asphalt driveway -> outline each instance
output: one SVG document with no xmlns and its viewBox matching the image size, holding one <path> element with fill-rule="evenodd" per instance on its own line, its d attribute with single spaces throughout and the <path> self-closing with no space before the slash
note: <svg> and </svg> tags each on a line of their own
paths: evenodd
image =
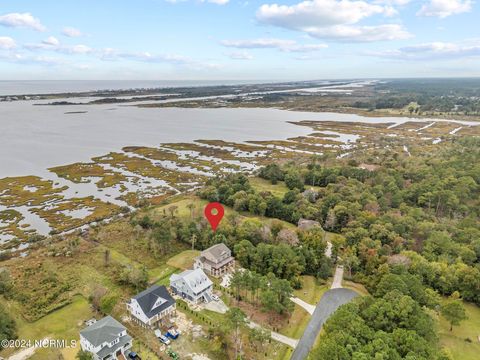
<svg viewBox="0 0 480 360">
<path fill-rule="evenodd" d="M 358 295 L 355 291 L 343 288 L 336 288 L 330 290 L 325 293 L 316 307 L 311 319 L 306 328 L 302 337 L 299 341 L 292 355 L 291 360 L 302 360 L 306 359 L 323 325 L 326 321 L 340 306 L 349 302 Z"/>
</svg>

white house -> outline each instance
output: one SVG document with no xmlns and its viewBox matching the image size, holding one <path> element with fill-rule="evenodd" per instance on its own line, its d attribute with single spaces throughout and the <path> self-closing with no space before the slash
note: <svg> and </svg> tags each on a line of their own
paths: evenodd
<svg viewBox="0 0 480 360">
<path fill-rule="evenodd" d="M 211 297 L 212 293 L 213 283 L 200 268 L 192 270 L 187 270 L 179 274 L 173 274 L 170 278 L 170 287 L 174 293 L 192 302 L 197 303 L 203 301 L 209 303 L 212 299 Z"/>
<path fill-rule="evenodd" d="M 175 315 L 176 307 L 175 301 L 171 296 L 165 286 L 161 286 L 155 285 L 133 297 L 127 305 L 127 309 L 135 320 L 142 326 L 152 328 L 157 328 L 165 321 Z"/>
<path fill-rule="evenodd" d="M 117 356 L 123 355 L 124 357 L 132 345 L 132 338 L 128 335 L 125 327 L 116 320 L 110 316 L 108 316 L 80 331 L 80 343 L 82 350 L 92 353 L 95 360 L 117 359 Z"/>
<path fill-rule="evenodd" d="M 201 252 L 200 256 L 196 258 L 194 264 L 194 268 L 199 268 L 203 270 L 208 274 L 215 277 L 219 277 L 233 270 L 235 266 L 235 259 L 231 255 L 231 251 L 225 244 L 221 243 L 213 246 Z"/>
</svg>

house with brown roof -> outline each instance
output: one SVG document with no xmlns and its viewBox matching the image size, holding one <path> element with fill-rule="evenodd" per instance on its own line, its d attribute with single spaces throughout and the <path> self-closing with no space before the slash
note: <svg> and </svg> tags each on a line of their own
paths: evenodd
<svg viewBox="0 0 480 360">
<path fill-rule="evenodd" d="M 194 266 L 195 269 L 199 268 L 203 270 L 208 274 L 215 277 L 219 277 L 229 272 L 234 270 L 235 262 L 235 258 L 231 256 L 231 251 L 225 244 L 221 243 L 213 246 L 201 252 L 201 255 L 195 259 Z"/>
</svg>

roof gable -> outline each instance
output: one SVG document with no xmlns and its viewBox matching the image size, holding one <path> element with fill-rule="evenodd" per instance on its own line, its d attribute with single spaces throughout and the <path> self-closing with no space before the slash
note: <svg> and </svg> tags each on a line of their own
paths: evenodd
<svg viewBox="0 0 480 360">
<path fill-rule="evenodd" d="M 223 243 L 219 243 L 203 251 L 202 250 L 201 256 L 202 256 L 209 260 L 213 262 L 218 262 L 222 257 L 226 255 L 230 255 L 231 253 L 230 249 L 224 244 Z"/>
<path fill-rule="evenodd" d="M 121 333 L 127 329 L 116 320 L 110 316 L 107 316 L 88 327 L 79 332 L 85 338 L 95 347 L 96 347 L 106 342 L 109 343 L 118 338 Z"/>
<path fill-rule="evenodd" d="M 191 289 L 192 292 L 197 293 L 202 292 L 213 284 L 212 282 L 203 271 L 202 269 L 198 268 L 193 270 L 187 270 L 177 275 L 177 274 L 172 275 L 170 279 L 172 283 L 179 280 L 183 280 L 187 286 Z"/>
<path fill-rule="evenodd" d="M 133 298 L 137 301 L 140 307 L 143 312 L 149 319 L 171 306 L 175 304 L 175 300 L 171 297 L 167 290 L 165 286 L 161 286 L 155 285 L 140 293 Z"/>
</svg>

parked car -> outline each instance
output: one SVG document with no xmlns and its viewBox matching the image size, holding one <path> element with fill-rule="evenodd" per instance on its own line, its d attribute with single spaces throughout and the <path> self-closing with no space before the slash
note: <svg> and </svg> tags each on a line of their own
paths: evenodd
<svg viewBox="0 0 480 360">
<path fill-rule="evenodd" d="M 213 294 L 211 296 L 214 301 L 219 301 L 220 299 L 217 295 Z"/>
<path fill-rule="evenodd" d="M 137 360 L 141 360 L 140 356 L 135 352 L 132 351 L 128 353 L 128 356 L 127 354 L 128 359 Z"/>
<path fill-rule="evenodd" d="M 172 327 L 167 331 L 166 336 L 172 339 L 177 339 L 179 335 L 179 332 L 173 327 Z"/>
<path fill-rule="evenodd" d="M 159 341 L 166 345 L 168 345 L 170 344 L 170 340 L 165 336 L 160 333 L 162 332 L 158 329 L 157 328 L 154 332 L 156 337 L 160 340 Z"/>
</svg>

